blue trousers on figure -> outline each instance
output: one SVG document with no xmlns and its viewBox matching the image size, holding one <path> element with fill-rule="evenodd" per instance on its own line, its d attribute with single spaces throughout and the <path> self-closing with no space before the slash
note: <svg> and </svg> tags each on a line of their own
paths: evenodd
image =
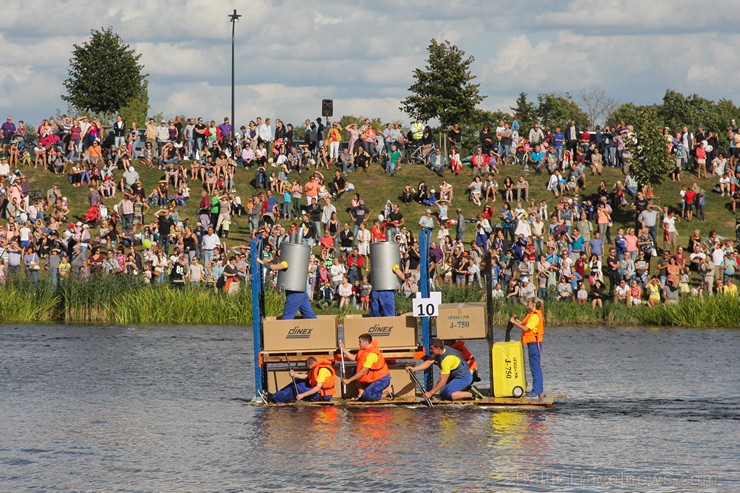
<svg viewBox="0 0 740 493">
<path fill-rule="evenodd" d="M 465 376 L 461 378 L 453 378 L 450 374 L 450 378 L 446 384 L 440 389 L 439 394 L 442 400 L 453 400 L 452 395 L 454 392 L 466 390 L 473 382 L 473 376 L 471 372 L 466 372 Z"/>
<path fill-rule="evenodd" d="M 372 401 L 378 401 L 383 397 L 383 392 L 390 384 L 391 379 L 390 375 L 386 375 L 386 376 L 369 384 L 368 385 L 361 396 L 358 400 L 367 402 Z"/>
<path fill-rule="evenodd" d="M 541 343 L 528 343 L 529 364 L 532 377 L 532 393 L 539 395 L 544 393 L 543 384 L 543 377 L 540 363 L 541 349 Z"/>
<path fill-rule="evenodd" d="M 295 318 L 296 312 L 300 311 L 301 315 L 304 319 L 315 319 L 317 318 L 312 308 L 310 300 L 307 293 L 304 291 L 286 291 L 286 300 L 282 320 L 291 320 Z"/>
<path fill-rule="evenodd" d="M 379 291 L 372 290 L 371 294 L 369 307 L 369 311 L 368 313 L 370 317 L 395 316 L 395 302 L 394 291 L 387 290 Z"/>
<path fill-rule="evenodd" d="M 291 383 L 272 395 L 273 402 L 279 404 L 290 402 L 296 400 L 296 396 L 295 389 L 292 383 Z M 307 379 L 295 379 L 295 386 L 298 390 L 298 393 L 303 393 L 311 389 Z M 331 396 L 322 397 L 318 392 L 307 397 L 302 400 L 307 402 L 324 400 L 326 401 L 331 400 Z"/>
</svg>

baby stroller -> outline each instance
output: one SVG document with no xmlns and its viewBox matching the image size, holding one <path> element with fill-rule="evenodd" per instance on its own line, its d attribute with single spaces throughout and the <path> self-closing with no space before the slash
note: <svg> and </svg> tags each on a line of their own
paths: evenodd
<svg viewBox="0 0 740 493">
<path fill-rule="evenodd" d="M 97 222 L 102 221 L 102 216 L 99 209 L 100 209 L 98 204 L 91 206 L 86 213 L 82 218 L 83 222 L 92 226 L 96 225 Z"/>
</svg>

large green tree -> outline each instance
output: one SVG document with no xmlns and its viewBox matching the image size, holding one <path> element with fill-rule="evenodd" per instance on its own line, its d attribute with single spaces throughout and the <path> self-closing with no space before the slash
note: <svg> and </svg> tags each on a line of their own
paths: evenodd
<svg viewBox="0 0 740 493">
<path fill-rule="evenodd" d="M 146 122 L 149 109 L 148 85 L 148 81 L 144 80 L 140 88 L 139 94 L 130 100 L 127 104 L 120 108 L 119 112 L 122 116 L 124 121 L 128 124 L 132 122 L 136 122 L 138 128 L 144 128 Z"/>
<path fill-rule="evenodd" d="M 538 107 L 537 111 L 540 122 L 543 128 L 552 131 L 557 127 L 564 129 L 571 119 L 575 119 L 576 125 L 580 128 L 588 128 L 589 124 L 589 119 L 586 114 L 573 99 L 570 94 L 560 95 L 549 93 L 538 95 Z"/>
<path fill-rule="evenodd" d="M 67 91 L 61 98 L 79 110 L 107 115 L 118 111 L 137 97 L 141 95 L 142 87 L 146 75 L 142 73 L 144 66 L 138 63 L 141 55 L 124 43 L 120 36 L 109 27 L 91 31 L 90 39 L 81 45 L 75 44 L 73 50 L 68 71 L 69 76 L 63 83 Z"/>
<path fill-rule="evenodd" d="M 528 100 L 528 96 L 525 92 L 520 92 L 516 101 L 515 106 L 511 107 L 510 108 L 515 116 L 517 116 L 520 126 L 520 134 L 526 136 L 529 131 L 537 121 L 538 118 L 536 105 Z"/>
<path fill-rule="evenodd" d="M 428 47 L 429 55 L 425 69 L 414 69 L 413 76 L 415 81 L 409 88 L 410 95 L 401 101 L 401 110 L 412 117 L 424 120 L 439 119 L 443 129 L 455 123 L 466 120 L 484 97 L 479 94 L 479 84 L 472 83 L 476 77 L 471 73 L 470 67 L 474 60 L 473 56 L 465 57 L 465 52 L 448 41 L 439 42 L 433 38 Z"/>
<path fill-rule="evenodd" d="M 633 138 L 629 138 L 626 143 L 630 157 L 628 161 L 630 168 L 630 174 L 636 179 L 640 186 L 647 184 L 658 185 L 668 176 L 674 166 L 673 160 L 666 150 L 666 143 L 662 133 L 663 126 L 655 107 L 640 107 L 633 113 L 631 122 L 634 132 Z"/>
</svg>

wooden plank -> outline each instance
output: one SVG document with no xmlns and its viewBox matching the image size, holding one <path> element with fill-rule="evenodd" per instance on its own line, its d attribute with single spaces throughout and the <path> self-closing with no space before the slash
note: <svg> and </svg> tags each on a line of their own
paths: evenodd
<svg viewBox="0 0 740 493">
<path fill-rule="evenodd" d="M 330 350 L 319 350 L 315 351 L 309 351 L 289 352 L 287 353 L 292 363 L 298 363 L 299 365 L 306 362 L 304 361 L 309 357 L 314 357 L 318 359 L 327 359 L 333 362 L 334 358 L 335 352 Z M 266 352 L 262 351 L 260 355 L 263 363 L 285 363 L 285 353 L 273 352 Z"/>
<path fill-rule="evenodd" d="M 462 408 L 479 407 L 483 408 L 494 407 L 506 407 L 527 409 L 538 408 L 548 408 L 553 406 L 555 402 L 553 394 L 547 394 L 540 398 L 487 398 L 480 400 L 447 401 L 433 400 L 435 407 L 456 408 Z M 409 399 L 400 399 L 394 400 L 384 399 L 380 401 L 368 402 L 338 399 L 330 401 L 325 401 L 278 404 L 264 404 L 260 402 L 251 401 L 244 404 L 252 406 L 283 407 L 315 407 L 338 406 L 363 408 L 364 407 L 427 407 L 419 398 L 413 400 Z"/>
</svg>

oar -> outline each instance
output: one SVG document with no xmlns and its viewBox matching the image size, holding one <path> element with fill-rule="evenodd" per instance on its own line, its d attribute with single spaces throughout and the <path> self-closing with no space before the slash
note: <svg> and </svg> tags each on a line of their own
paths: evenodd
<svg viewBox="0 0 740 493">
<path fill-rule="evenodd" d="M 410 370 L 407 370 L 415 385 L 418 391 L 421 392 L 422 396 L 426 393 L 423 387 L 414 372 Z M 426 405 L 432 409 L 433 405 L 432 401 L 428 397 L 424 397 Z"/>
<path fill-rule="evenodd" d="M 291 374 L 292 383 L 294 390 L 296 398 L 296 401 L 299 393 L 298 390 L 296 382 L 294 377 Z M 290 361 L 287 353 L 288 352 L 284 353 L 288 366 L 289 371 L 291 371 L 292 370 Z"/>
<path fill-rule="evenodd" d="M 340 345 L 341 363 L 340 371 L 341 375 L 341 379 L 344 380 L 346 375 L 344 352 L 344 351 Z M 343 383 L 343 395 L 346 395 L 347 391 L 346 384 Z M 341 343 L 343 341 L 339 341 L 341 345 Z"/>
</svg>

